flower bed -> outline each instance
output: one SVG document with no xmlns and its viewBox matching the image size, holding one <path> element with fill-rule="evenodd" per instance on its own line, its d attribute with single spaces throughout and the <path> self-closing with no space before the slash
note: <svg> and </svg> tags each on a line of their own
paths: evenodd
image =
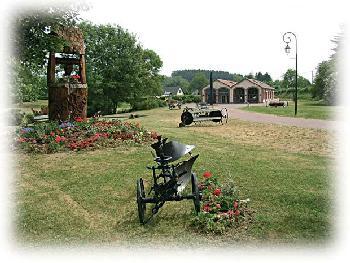
<svg viewBox="0 0 350 263">
<path fill-rule="evenodd" d="M 253 211 L 248 206 L 249 199 L 243 200 L 240 199 L 236 188 L 231 182 L 224 185 L 220 185 L 216 177 L 207 171 L 203 174 L 204 180 L 199 184 L 199 188 L 202 194 L 202 211 L 192 220 L 192 224 L 197 230 L 208 233 L 211 232 L 223 234 L 228 227 L 238 227 L 247 228 L 248 224 L 252 221 L 252 217 Z"/>
<path fill-rule="evenodd" d="M 104 147 L 114 147 L 123 142 L 128 142 L 136 144 L 140 144 L 151 141 L 157 138 L 158 134 L 155 132 L 150 132 L 146 130 L 137 123 L 124 122 L 117 120 L 108 121 L 91 119 L 88 121 L 84 121 L 80 118 L 76 118 L 75 121 L 59 123 L 55 122 L 41 123 L 36 124 L 30 127 L 23 127 L 18 129 L 16 133 L 16 148 L 20 149 L 26 152 L 33 152 L 48 153 L 71 150 L 76 151 L 87 149 L 94 149 Z"/>
</svg>

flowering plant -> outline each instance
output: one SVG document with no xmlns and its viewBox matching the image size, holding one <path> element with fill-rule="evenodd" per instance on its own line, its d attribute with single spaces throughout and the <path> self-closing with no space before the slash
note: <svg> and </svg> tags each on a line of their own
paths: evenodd
<svg viewBox="0 0 350 263">
<path fill-rule="evenodd" d="M 150 132 L 146 130 L 137 123 L 124 122 L 117 120 L 110 121 L 98 120 L 93 120 L 85 121 L 81 118 L 75 118 L 75 121 L 58 123 L 54 122 L 42 123 L 37 123 L 30 127 L 19 128 L 16 133 L 15 146 L 19 149 L 29 152 L 49 153 L 70 150 L 77 151 L 85 149 L 95 149 L 103 147 L 115 147 L 123 143 L 133 143 L 140 144 L 152 141 L 156 139 L 158 135 L 156 132 Z"/>
<path fill-rule="evenodd" d="M 71 75 L 70 78 L 71 79 L 73 83 L 75 83 L 79 82 L 80 78 L 80 75 L 74 74 L 76 75 Z"/>
<path fill-rule="evenodd" d="M 245 200 L 240 199 L 236 188 L 232 182 L 222 185 L 218 181 L 217 177 L 207 171 L 202 174 L 204 179 L 199 184 L 199 188 L 202 194 L 202 210 L 192 221 L 192 225 L 196 227 L 198 230 L 206 232 L 222 233 L 229 227 L 233 226 L 240 227 L 243 223 L 251 221 L 252 215 L 252 211 L 247 206 L 249 199 Z"/>
</svg>

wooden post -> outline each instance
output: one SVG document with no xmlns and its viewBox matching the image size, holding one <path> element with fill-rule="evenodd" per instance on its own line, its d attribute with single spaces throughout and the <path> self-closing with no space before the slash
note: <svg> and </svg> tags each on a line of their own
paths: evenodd
<svg viewBox="0 0 350 263">
<path fill-rule="evenodd" d="M 86 77 L 86 73 L 85 58 L 85 54 L 80 54 L 80 66 L 79 64 L 81 78 L 81 82 L 82 84 L 86 84 L 87 82 Z"/>
<path fill-rule="evenodd" d="M 50 52 L 49 55 L 48 65 L 47 74 L 47 83 L 50 84 L 54 83 L 55 79 L 55 69 L 56 63 L 55 54 L 54 52 Z"/>
</svg>

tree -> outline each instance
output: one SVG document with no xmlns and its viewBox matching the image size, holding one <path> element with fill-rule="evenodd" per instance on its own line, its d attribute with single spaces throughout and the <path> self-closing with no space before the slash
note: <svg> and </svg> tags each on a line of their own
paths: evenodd
<svg viewBox="0 0 350 263">
<path fill-rule="evenodd" d="M 13 76 L 12 77 L 12 90 L 15 100 L 20 101 L 28 101 L 37 100 L 38 98 L 47 96 L 46 73 L 47 53 L 51 50 L 61 50 L 65 42 L 58 38 L 48 35 L 49 31 L 60 26 L 70 26 L 75 25 L 78 20 L 78 7 L 55 7 L 51 7 L 39 10 L 30 10 L 17 14 L 14 20 L 15 32 L 10 37 L 10 41 L 15 50 L 12 55 L 11 64 Z"/>
<path fill-rule="evenodd" d="M 239 82 L 243 80 L 244 78 L 245 77 L 241 74 L 233 73 L 233 76 L 232 80 L 236 82 Z"/>
<path fill-rule="evenodd" d="M 158 73 L 162 65 L 161 59 L 154 51 L 147 49 L 143 49 L 137 41 L 135 36 L 131 34 L 126 30 L 119 26 L 105 25 L 95 25 L 88 22 L 84 22 L 79 25 L 84 34 L 86 49 L 87 71 L 87 80 L 89 87 L 88 110 L 88 115 L 100 110 L 104 113 L 114 113 L 118 103 L 124 101 L 134 104 L 140 98 L 149 95 L 161 94 L 161 77 Z"/>
<path fill-rule="evenodd" d="M 34 72 L 30 71 L 30 69 L 20 62 L 13 60 L 11 64 L 13 69 L 11 72 L 12 76 L 11 77 L 13 89 L 12 88 L 11 100 L 15 102 L 24 102 L 35 101 L 35 100 L 47 98 L 46 76 L 41 75 Z"/>
<path fill-rule="evenodd" d="M 322 62 L 318 65 L 316 75 L 314 81 L 314 86 L 312 90 L 312 97 L 316 99 L 322 99 L 329 104 L 334 104 L 335 100 L 336 82 L 336 74 L 334 62 L 334 58 L 330 60 L 324 61 Z"/>
<path fill-rule="evenodd" d="M 295 89 L 295 70 L 289 68 L 283 76 L 283 79 L 281 84 L 281 88 L 285 90 L 291 89 Z M 311 86 L 311 85 L 310 81 L 303 77 L 299 75 L 298 76 L 298 89 L 305 89 Z"/>
<path fill-rule="evenodd" d="M 191 91 L 193 92 L 198 91 L 200 95 L 202 89 L 207 85 L 209 84 L 209 82 L 205 75 L 202 73 L 196 73 L 190 84 Z"/>
<path fill-rule="evenodd" d="M 15 49 L 14 55 L 16 59 L 29 66 L 33 69 L 41 68 L 47 63 L 47 53 L 52 50 L 61 50 L 64 44 L 64 40 L 51 36 L 49 32 L 61 26 L 75 26 L 79 20 L 78 6 L 64 6 L 62 7 L 50 7 L 37 10 L 27 10 L 23 13 L 19 13 L 15 19 L 15 33 L 11 37 L 11 41 Z"/>
<path fill-rule="evenodd" d="M 174 76 L 170 77 L 165 77 L 163 82 L 163 86 L 166 87 L 180 87 L 184 92 L 185 93 L 190 93 L 190 84 L 187 80 L 180 76 Z"/>
<path fill-rule="evenodd" d="M 244 76 L 244 78 L 251 79 L 255 78 L 254 77 L 254 76 L 253 72 L 248 73 L 250 74 Z"/>
<path fill-rule="evenodd" d="M 267 73 L 263 74 L 261 72 L 257 72 L 259 73 L 256 73 L 254 78 L 257 80 L 261 81 L 268 84 L 272 84 L 272 79 L 270 75 L 266 72 Z"/>
</svg>

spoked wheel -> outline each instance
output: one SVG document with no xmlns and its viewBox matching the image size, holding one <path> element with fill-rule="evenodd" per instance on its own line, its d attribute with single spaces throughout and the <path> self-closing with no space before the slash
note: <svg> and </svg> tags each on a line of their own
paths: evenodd
<svg viewBox="0 0 350 263">
<path fill-rule="evenodd" d="M 199 191 L 197 178 L 195 174 L 192 173 L 191 177 L 192 191 L 192 195 L 194 196 L 194 200 L 193 198 L 196 213 L 199 213 L 200 211 L 200 195 Z"/>
<path fill-rule="evenodd" d="M 138 210 L 139 220 L 142 225 L 143 223 L 144 225 L 145 221 L 146 203 L 143 202 L 143 198 L 145 198 L 145 194 L 143 181 L 141 177 L 140 179 L 137 180 L 137 200 Z"/>
</svg>

